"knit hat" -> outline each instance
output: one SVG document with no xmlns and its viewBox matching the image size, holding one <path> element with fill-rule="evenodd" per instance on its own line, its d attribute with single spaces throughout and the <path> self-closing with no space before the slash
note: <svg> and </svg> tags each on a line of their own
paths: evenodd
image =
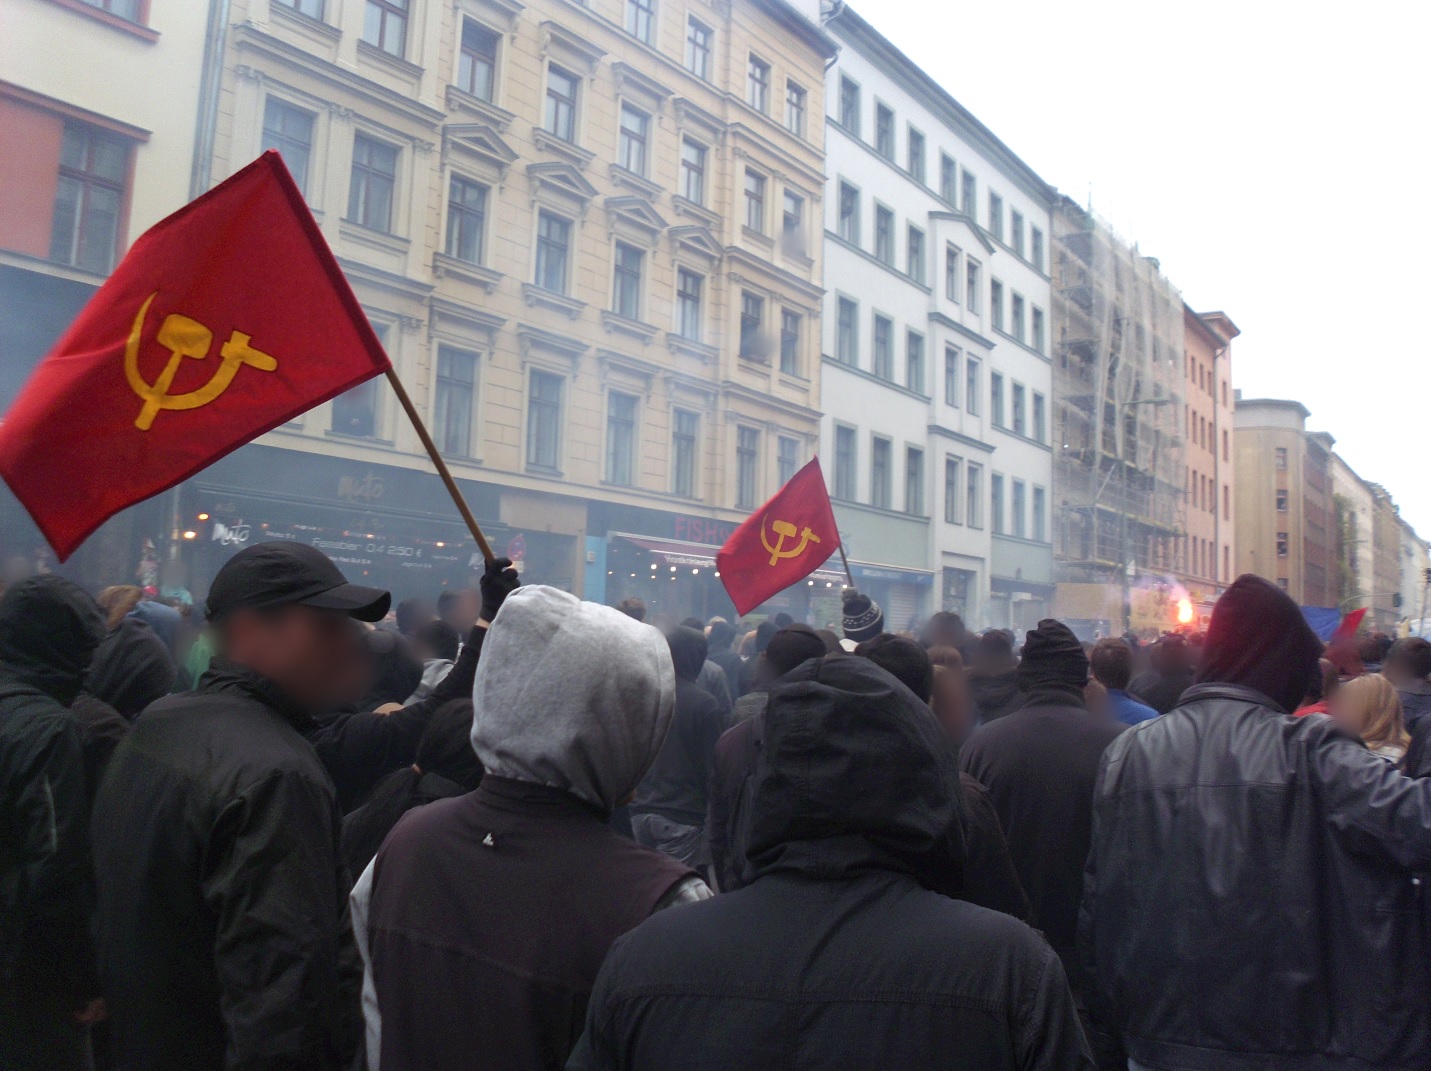
<svg viewBox="0 0 1431 1071">
<path fill-rule="evenodd" d="M 1071 688 L 1081 691 L 1089 679 L 1089 661 L 1082 645 L 1070 629 L 1058 620 L 1045 619 L 1027 634 L 1017 674 L 1020 689 L 1028 693 L 1041 688 Z"/>
<path fill-rule="evenodd" d="M 858 642 L 871 639 L 883 632 L 884 622 L 882 610 L 870 597 L 851 587 L 844 589 L 842 594 L 843 612 L 843 630 L 845 638 Z"/>
</svg>

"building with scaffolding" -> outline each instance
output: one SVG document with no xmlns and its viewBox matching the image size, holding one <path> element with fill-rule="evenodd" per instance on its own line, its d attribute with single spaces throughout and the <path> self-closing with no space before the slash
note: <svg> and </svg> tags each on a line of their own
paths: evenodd
<svg viewBox="0 0 1431 1071">
<path fill-rule="evenodd" d="M 1054 350 L 1054 554 L 1057 585 L 1053 613 L 1086 635 L 1131 629 L 1152 633 L 1176 625 L 1184 590 L 1174 574 L 1181 571 L 1186 502 L 1184 451 L 1184 306 L 1178 290 L 1162 275 L 1159 263 L 1119 237 L 1106 222 L 1065 197 L 1053 209 L 1052 301 Z"/>
</svg>

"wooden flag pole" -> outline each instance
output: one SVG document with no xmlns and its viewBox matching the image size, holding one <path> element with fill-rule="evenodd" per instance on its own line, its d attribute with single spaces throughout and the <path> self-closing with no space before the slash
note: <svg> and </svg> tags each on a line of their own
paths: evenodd
<svg viewBox="0 0 1431 1071">
<path fill-rule="evenodd" d="M 385 374 L 407 416 L 411 422 L 453 501 L 475 540 L 486 562 L 491 563 L 494 559 L 494 554 L 477 521 L 470 509 L 410 398 L 395 371 L 390 367 Z"/>
</svg>

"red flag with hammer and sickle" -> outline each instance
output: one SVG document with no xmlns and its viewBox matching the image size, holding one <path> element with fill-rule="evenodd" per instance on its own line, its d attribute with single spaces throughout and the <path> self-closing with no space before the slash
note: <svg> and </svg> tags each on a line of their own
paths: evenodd
<svg viewBox="0 0 1431 1071">
<path fill-rule="evenodd" d="M 245 443 L 392 367 L 278 153 L 271 151 L 144 233 L 35 371 L 0 424 L 0 473 L 63 561 L 104 521 L 126 507 L 176 485 Z"/>
<path fill-rule="evenodd" d="M 772 596 L 807 577 L 840 548 L 840 537 L 819 462 L 816 457 L 800 470 L 766 504 L 745 520 L 726 542 L 716 557 L 721 580 L 740 615 L 746 614 Z"/>
</svg>

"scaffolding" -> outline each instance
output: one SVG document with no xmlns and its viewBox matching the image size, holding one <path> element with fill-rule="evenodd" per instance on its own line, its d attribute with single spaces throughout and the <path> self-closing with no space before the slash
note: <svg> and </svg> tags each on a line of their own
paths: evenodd
<svg viewBox="0 0 1431 1071">
<path fill-rule="evenodd" d="M 1161 273 L 1159 263 L 1119 237 L 1106 222 L 1066 198 L 1054 210 L 1053 310 L 1054 314 L 1055 473 L 1054 546 L 1058 581 L 1070 584 L 1122 585 L 1129 577 L 1166 576 L 1181 567 L 1186 504 L 1183 435 L 1185 419 L 1183 303 L 1179 292 Z"/>
</svg>

